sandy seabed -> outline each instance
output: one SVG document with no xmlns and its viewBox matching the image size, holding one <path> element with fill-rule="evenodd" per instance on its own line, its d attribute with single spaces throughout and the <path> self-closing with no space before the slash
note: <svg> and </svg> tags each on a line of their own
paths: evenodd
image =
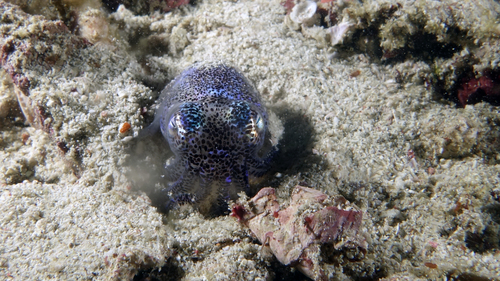
<svg viewBox="0 0 500 281">
<path fill-rule="evenodd" d="M 500 10 L 498 1 L 336 1 L 332 9 L 336 17 L 352 24 L 342 43 L 332 46 L 328 26 L 296 24 L 289 19 L 280 1 L 201 1 L 166 12 L 150 11 L 143 1 L 127 1 L 113 13 L 94 1 L 66 1 L 63 6 L 36 1 L 0 2 L 0 155 L 0 280 L 99 280 L 145 278 L 150 275 L 161 280 L 282 280 L 305 277 L 276 261 L 235 218 L 228 216 L 207 219 L 188 206 L 166 214 L 158 213 L 152 175 L 159 175 L 170 152 L 159 138 L 136 142 L 134 136 L 151 121 L 154 103 L 164 85 L 194 62 L 220 59 L 239 68 L 255 85 L 270 110 L 278 116 L 285 128 L 276 162 L 267 183 L 276 188 L 280 202 L 288 202 L 292 188 L 301 182 L 331 195 L 340 194 L 364 211 L 362 228 L 370 247 L 363 261 L 324 265 L 331 280 L 446 280 L 498 280 L 500 275 L 500 141 L 498 107 L 485 102 L 460 107 L 454 102 L 458 83 L 466 71 L 484 72 L 498 69 L 500 27 L 497 22 Z M 72 13 L 77 15 L 74 25 L 68 28 Z M 120 132 L 126 122 L 132 127 Z"/>
</svg>

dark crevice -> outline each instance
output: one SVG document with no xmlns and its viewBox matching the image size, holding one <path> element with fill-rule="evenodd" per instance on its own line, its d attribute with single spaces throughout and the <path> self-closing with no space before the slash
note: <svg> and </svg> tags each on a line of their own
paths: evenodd
<svg viewBox="0 0 500 281">
<path fill-rule="evenodd" d="M 451 272 L 447 274 L 447 279 L 451 281 L 493 281 L 494 279 L 489 278 L 481 276 L 471 273 L 463 273 L 455 274 L 455 272 Z"/>
<path fill-rule="evenodd" d="M 467 232 L 466 234 L 465 241 L 467 248 L 477 253 L 482 254 L 494 249 L 498 249 L 499 245 L 498 231 L 495 231 L 492 226 L 487 226 L 482 233 L 477 233 Z"/>
<path fill-rule="evenodd" d="M 314 128 L 309 117 L 299 111 L 295 111 L 286 106 L 282 108 L 272 108 L 282 122 L 284 127 L 284 132 L 282 137 L 277 146 L 278 151 L 271 164 L 271 169 L 267 174 L 268 178 L 261 183 L 255 191 L 265 186 L 278 187 L 286 175 L 291 176 L 300 173 L 307 182 L 307 175 L 319 166 L 321 170 L 324 164 L 321 156 L 315 155 L 311 153 L 315 140 L 315 135 Z M 280 177 L 273 177 L 278 173 L 284 175 Z"/>
<path fill-rule="evenodd" d="M 153 268 L 141 270 L 133 277 L 132 281 L 172 281 L 181 280 L 185 274 L 184 272 L 178 263 L 173 257 L 168 258 L 166 263 L 163 267 L 159 268 Z"/>
<path fill-rule="evenodd" d="M 445 43 L 437 41 L 436 35 L 432 34 L 419 32 L 407 39 L 407 43 L 405 47 L 399 49 L 388 51 L 384 51 L 381 58 L 386 64 L 391 64 L 404 61 L 410 59 L 418 61 L 423 61 L 432 64 L 435 58 L 443 58 L 447 59 L 453 57 L 454 53 L 460 52 L 463 48 L 459 45 L 455 43 Z"/>
</svg>

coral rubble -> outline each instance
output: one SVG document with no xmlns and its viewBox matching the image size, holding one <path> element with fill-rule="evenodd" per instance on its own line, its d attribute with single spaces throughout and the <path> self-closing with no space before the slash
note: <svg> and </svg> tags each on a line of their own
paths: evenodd
<svg viewBox="0 0 500 281">
<path fill-rule="evenodd" d="M 232 206 L 233 211 L 232 215 L 248 227 L 264 246 L 268 246 L 272 252 L 280 262 L 286 265 L 294 265 L 307 276 L 316 280 L 326 280 L 330 273 L 326 264 L 336 255 L 342 255 L 349 260 L 356 261 L 364 258 L 368 245 L 360 229 L 362 218 L 362 211 L 348 202 L 341 195 L 332 198 L 317 190 L 296 185 L 289 204 L 287 208 L 280 208 L 273 188 L 264 188 L 259 191 L 256 196 L 245 202 Z"/>
</svg>

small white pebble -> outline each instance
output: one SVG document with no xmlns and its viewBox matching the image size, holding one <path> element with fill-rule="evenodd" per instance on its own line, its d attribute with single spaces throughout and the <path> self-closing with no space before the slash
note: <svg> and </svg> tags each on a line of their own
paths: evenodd
<svg viewBox="0 0 500 281">
<path fill-rule="evenodd" d="M 126 142 L 124 143 L 131 141 L 133 138 L 133 136 L 126 136 L 128 137 L 124 137 L 122 140 L 122 142 Z"/>
</svg>

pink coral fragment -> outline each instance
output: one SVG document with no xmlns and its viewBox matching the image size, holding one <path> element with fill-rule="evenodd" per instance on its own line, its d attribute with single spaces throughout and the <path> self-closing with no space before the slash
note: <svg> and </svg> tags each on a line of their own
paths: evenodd
<svg viewBox="0 0 500 281">
<path fill-rule="evenodd" d="M 244 219 L 246 212 L 245 208 L 243 206 L 236 204 L 232 207 L 230 216 L 236 217 L 240 222 L 244 221 Z"/>
<path fill-rule="evenodd" d="M 275 190 L 271 188 L 264 188 L 254 197 L 248 201 L 244 214 L 244 220 L 240 220 L 248 227 L 264 246 L 268 246 L 273 253 L 280 262 L 287 265 L 293 265 L 309 277 L 318 280 L 322 280 L 326 278 L 324 266 L 325 262 L 320 258 L 322 245 L 328 244 L 338 253 L 345 251 L 351 252 L 345 256 L 350 260 L 360 260 L 366 251 L 367 245 L 364 237 L 358 233 L 362 220 L 362 211 L 347 201 L 341 196 L 331 197 L 317 190 L 300 186 L 295 186 L 290 203 L 287 208 L 281 209 L 276 199 Z M 330 256 L 335 253 L 325 253 Z"/>
<path fill-rule="evenodd" d="M 166 5 L 167 6 L 163 9 L 167 12 L 172 10 L 178 7 L 189 4 L 190 0 L 165 0 Z"/>
<path fill-rule="evenodd" d="M 464 107 L 468 104 L 472 104 L 481 101 L 488 101 L 494 104 L 500 104 L 500 71 L 496 70 L 485 70 L 483 75 L 478 78 L 472 77 L 466 77 L 462 78 L 457 93 L 458 99 L 461 106 Z"/>
<path fill-rule="evenodd" d="M 362 213 L 350 210 L 346 211 L 332 206 L 321 210 L 306 218 L 310 219 L 306 225 L 314 234 L 321 243 L 332 243 L 337 240 L 340 235 L 343 234 L 343 230 L 358 230 L 362 219 Z"/>
<path fill-rule="evenodd" d="M 285 9 L 287 14 L 289 14 L 295 5 L 295 1 L 293 0 L 284 0 L 286 1 L 282 1 L 281 4 Z"/>
</svg>

